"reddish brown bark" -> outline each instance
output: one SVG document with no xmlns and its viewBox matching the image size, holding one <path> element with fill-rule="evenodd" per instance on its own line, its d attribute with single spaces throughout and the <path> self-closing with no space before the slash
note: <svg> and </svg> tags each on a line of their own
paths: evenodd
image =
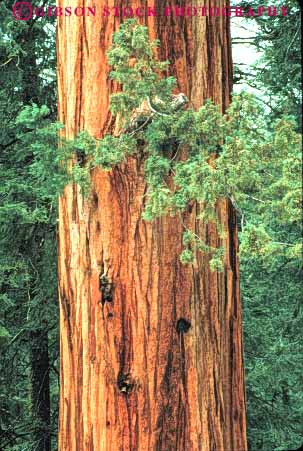
<svg viewBox="0 0 303 451">
<path fill-rule="evenodd" d="M 210 273 L 207 256 L 198 256 L 198 267 L 184 266 L 178 261 L 182 248 L 182 224 L 179 217 L 164 217 L 151 223 L 141 220 L 146 188 L 144 177 L 144 161 L 137 155 L 108 173 L 96 168 L 92 175 L 91 195 L 88 201 L 82 199 L 78 186 L 68 186 L 60 199 L 59 226 L 59 284 L 61 308 L 61 381 L 59 451 L 89 450 L 104 451 L 246 451 L 246 432 L 242 350 L 241 309 L 239 292 L 238 247 L 235 213 L 227 201 L 221 202 L 217 210 L 227 232 L 224 244 L 227 249 L 223 273 Z M 108 76 L 109 70 L 105 54 L 111 42 L 112 33 L 119 28 L 120 18 L 98 16 L 87 18 L 59 18 L 58 40 L 59 117 L 66 127 L 66 137 L 72 137 L 78 130 L 85 129 L 97 138 L 114 129 L 114 120 L 109 112 L 109 97 L 114 87 Z M 141 19 L 149 26 L 151 38 L 158 37 L 161 41 L 159 56 L 172 62 L 170 72 L 178 78 L 179 90 L 187 95 L 196 108 L 210 97 L 225 109 L 230 97 L 231 66 L 229 23 L 227 18 L 167 18 L 158 16 Z M 182 218 L 213 245 L 220 244 L 215 228 L 210 225 L 200 231 L 195 223 L 196 210 Z M 105 287 L 99 281 L 105 272 L 113 286 L 113 300 L 104 302 Z M 186 320 L 190 326 L 187 332 L 176 331 L 179 320 Z M 68 0 L 59 0 L 59 6 L 68 6 Z M 154 6 L 160 10 L 164 6 L 157 0 Z M 146 5 L 143 0 L 128 5 Z"/>
</svg>

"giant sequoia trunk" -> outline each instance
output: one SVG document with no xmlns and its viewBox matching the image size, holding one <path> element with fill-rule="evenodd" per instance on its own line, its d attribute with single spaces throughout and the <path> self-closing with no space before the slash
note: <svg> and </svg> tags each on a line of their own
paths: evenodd
<svg viewBox="0 0 303 451">
<path fill-rule="evenodd" d="M 77 186 L 68 186 L 60 199 L 59 234 L 59 267 L 61 314 L 61 382 L 59 451 L 90 450 L 101 451 L 244 451 L 246 447 L 246 433 L 242 349 L 241 313 L 237 251 L 237 233 L 235 213 L 228 201 L 220 202 L 218 214 L 227 232 L 224 241 L 226 254 L 223 273 L 210 273 L 207 256 L 199 254 L 197 267 L 183 266 L 178 259 L 182 249 L 182 222 L 180 218 L 164 217 L 151 223 L 142 220 L 146 187 L 144 176 L 144 161 L 138 157 L 130 157 L 127 162 L 107 173 L 97 168 L 92 174 L 90 198 L 84 201 Z M 71 17 L 59 18 L 58 41 L 59 118 L 65 125 L 65 135 L 71 139 L 78 130 L 85 129 L 97 138 L 114 130 L 115 122 L 109 111 L 109 97 L 115 87 L 109 76 L 106 54 L 113 32 L 118 29 L 121 17 L 101 17 L 99 4 L 99 16 L 87 18 Z M 190 18 L 157 16 L 141 18 L 141 23 L 148 24 L 151 38 L 160 38 L 159 58 L 171 61 L 170 73 L 176 76 L 179 90 L 185 93 L 197 109 L 209 97 L 225 108 L 229 101 L 232 69 L 228 18 Z M 220 242 L 214 226 L 200 227 L 195 224 L 196 208 L 184 215 L 183 220 L 216 247 Z M 101 274 L 106 274 L 113 286 L 113 299 L 102 303 Z M 68 0 L 59 0 L 60 6 L 69 6 Z M 127 3 L 132 6 L 147 3 L 140 1 Z M 161 1 L 157 0 L 154 7 L 162 9 Z M 180 3 L 176 0 L 170 0 L 171 5 Z M 114 1 L 108 0 L 108 5 L 113 7 Z"/>
</svg>

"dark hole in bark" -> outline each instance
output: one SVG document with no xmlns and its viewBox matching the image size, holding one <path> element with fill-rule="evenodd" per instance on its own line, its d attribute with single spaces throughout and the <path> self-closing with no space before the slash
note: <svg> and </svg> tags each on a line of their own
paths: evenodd
<svg viewBox="0 0 303 451">
<path fill-rule="evenodd" d="M 221 145 L 217 145 L 215 150 L 216 156 L 218 156 L 222 153 L 223 149 Z"/>
<path fill-rule="evenodd" d="M 188 204 L 187 209 L 189 214 L 191 214 L 193 209 L 194 203 L 192 202 Z"/>
<path fill-rule="evenodd" d="M 105 302 L 112 302 L 113 300 L 113 285 L 109 279 L 104 273 L 100 278 L 100 290 L 102 294 L 101 304 L 102 302 L 103 306 Z"/>
<path fill-rule="evenodd" d="M 145 145 L 145 141 L 142 139 L 137 139 L 137 143 L 138 147 L 143 147 Z"/>
<path fill-rule="evenodd" d="M 135 384 L 131 377 L 129 373 L 125 374 L 121 372 L 119 372 L 117 380 L 117 384 L 120 391 L 121 392 L 126 394 L 130 393 L 133 389 Z"/>
<path fill-rule="evenodd" d="M 114 317 L 114 314 L 112 313 L 108 313 L 107 315 L 107 319 L 108 318 L 110 319 Z"/>
<path fill-rule="evenodd" d="M 110 421 L 107 421 L 106 424 L 107 427 L 110 427 Z"/>
<path fill-rule="evenodd" d="M 78 163 L 80 167 L 84 167 L 84 166 L 86 162 L 86 156 L 84 152 L 79 150 L 77 150 L 76 153 L 77 163 Z"/>
<path fill-rule="evenodd" d="M 185 319 L 184 318 L 180 318 L 177 322 L 176 329 L 178 333 L 183 333 L 181 332 L 187 333 L 191 326 L 191 323 Z"/>
</svg>

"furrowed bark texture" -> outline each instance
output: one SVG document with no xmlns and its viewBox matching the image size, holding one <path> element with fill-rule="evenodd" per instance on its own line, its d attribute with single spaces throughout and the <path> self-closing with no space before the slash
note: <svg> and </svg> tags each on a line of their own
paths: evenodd
<svg viewBox="0 0 303 451">
<path fill-rule="evenodd" d="M 182 265 L 178 259 L 182 249 L 182 223 L 179 217 L 164 217 L 149 224 L 141 219 L 145 198 L 144 161 L 137 155 L 108 173 L 97 168 L 93 173 L 89 200 L 83 200 L 78 187 L 69 185 L 60 199 L 59 226 L 59 285 L 61 309 L 61 381 L 59 451 L 89 450 L 104 451 L 246 451 L 246 433 L 242 349 L 241 311 L 239 289 L 238 248 L 235 212 L 227 201 L 219 204 L 218 213 L 227 232 L 224 244 L 227 249 L 223 273 L 210 273 L 207 256 L 198 256 L 198 268 Z M 66 125 L 66 136 L 70 138 L 79 130 L 85 129 L 97 138 L 114 130 L 115 122 L 109 111 L 109 97 L 115 88 L 110 76 L 105 53 L 111 43 L 112 33 L 119 28 L 121 17 L 102 17 L 100 3 L 96 17 L 60 17 L 58 24 L 59 119 Z M 211 98 L 225 109 L 229 101 L 231 78 L 231 63 L 229 26 L 227 18 L 146 17 L 139 20 L 148 25 L 151 38 L 160 38 L 159 57 L 171 61 L 170 73 L 177 77 L 179 91 L 184 92 L 196 108 L 202 105 L 205 99 Z M 213 245 L 221 244 L 214 227 L 210 225 L 202 230 L 195 229 Z M 196 211 L 184 215 L 183 220 L 194 228 Z M 144 0 L 125 3 L 132 6 L 147 6 Z M 163 11 L 163 4 L 156 0 L 155 9 Z M 110 289 L 113 299 L 105 301 L 105 294 Z M 68 0 L 59 0 L 59 6 L 69 6 Z M 176 330 L 185 325 L 190 325 L 188 332 Z M 101 6 L 115 6 L 112 1 L 104 1 Z M 178 3 L 171 0 L 167 5 L 174 6 Z M 99 280 L 102 274 L 106 274 L 106 279 Z M 215 5 L 224 6 L 221 0 Z"/>
</svg>

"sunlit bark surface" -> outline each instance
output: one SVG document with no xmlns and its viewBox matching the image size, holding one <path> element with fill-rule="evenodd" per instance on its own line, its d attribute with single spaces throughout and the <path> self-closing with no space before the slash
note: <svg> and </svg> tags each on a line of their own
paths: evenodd
<svg viewBox="0 0 303 451">
<path fill-rule="evenodd" d="M 242 348 L 241 310 L 239 290 L 238 246 L 235 214 L 227 200 L 218 205 L 219 215 L 227 233 L 223 243 L 227 249 L 223 273 L 210 273 L 207 256 L 198 256 L 198 267 L 184 266 L 178 261 L 182 248 L 182 222 L 179 217 L 164 217 L 149 224 L 141 219 L 145 198 L 144 162 L 139 155 L 109 172 L 96 169 L 92 175 L 92 184 L 90 198 L 84 201 L 77 186 L 68 186 L 60 200 L 59 225 L 59 283 L 61 318 L 61 377 L 59 451 L 246 451 L 246 432 Z M 101 5 L 97 1 L 97 17 L 59 17 L 58 22 L 58 42 L 59 118 L 65 125 L 66 136 L 70 138 L 79 130 L 85 129 L 97 138 L 114 130 L 115 122 L 109 111 L 109 96 L 116 89 L 110 77 L 105 53 L 111 43 L 112 33 L 119 28 L 121 17 L 101 17 Z M 186 94 L 195 107 L 201 106 L 206 98 L 211 98 L 225 109 L 229 101 L 232 69 L 228 18 L 146 17 L 139 21 L 148 25 L 151 38 L 160 38 L 159 57 L 171 61 L 170 72 L 178 78 L 178 89 Z M 213 225 L 200 230 L 195 225 L 196 207 L 183 215 L 183 222 L 197 230 L 212 245 L 219 245 L 220 241 Z M 99 280 L 104 273 L 111 284 L 112 299 L 105 299 L 106 287 Z M 146 2 L 142 0 L 124 4 L 146 6 Z M 155 8 L 163 11 L 163 2 L 156 0 Z M 59 6 L 69 6 L 69 0 L 59 0 Z M 114 1 L 102 1 L 102 6 L 114 6 Z M 180 2 L 171 0 L 166 3 L 172 6 Z M 217 0 L 216 6 L 223 6 L 223 0 Z M 191 5 L 187 0 L 181 4 Z"/>
</svg>

